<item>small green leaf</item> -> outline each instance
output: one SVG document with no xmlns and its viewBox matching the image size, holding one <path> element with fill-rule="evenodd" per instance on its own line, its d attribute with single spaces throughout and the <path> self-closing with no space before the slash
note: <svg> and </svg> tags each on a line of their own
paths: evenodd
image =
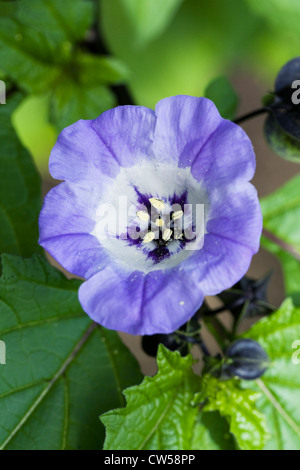
<svg viewBox="0 0 300 470">
<path fill-rule="evenodd" d="M 233 88 L 231 84 L 226 77 L 221 76 L 211 81 L 205 90 L 204 97 L 208 98 L 214 102 L 220 113 L 223 118 L 228 119 L 233 119 L 235 115 L 238 104 L 238 97 Z"/>
<path fill-rule="evenodd" d="M 85 53 L 86 54 L 78 54 L 74 65 L 78 70 L 78 80 L 82 85 L 93 86 L 116 84 L 123 82 L 129 77 L 129 71 L 125 64 L 115 57 L 94 55 Z M 69 76 L 74 77 L 74 67 Z"/>
<path fill-rule="evenodd" d="M 245 450 L 254 450 L 263 448 L 269 436 L 264 415 L 256 410 L 256 402 L 261 395 L 253 391 L 241 389 L 240 384 L 241 381 L 236 379 L 225 381 L 221 381 L 210 375 L 203 376 L 202 388 L 202 392 L 196 395 L 195 400 L 199 402 L 204 401 L 202 411 L 217 411 L 228 420 L 231 432 L 234 436 L 240 449 Z"/>
<path fill-rule="evenodd" d="M 171 21 L 183 0 L 121 0 L 121 3 L 128 16 L 134 30 L 137 45 L 144 46 L 157 37 L 163 32 Z"/>
<path fill-rule="evenodd" d="M 63 3 L 59 0 L 16 0 L 12 7 L 10 16 L 6 15 L 0 18 L 0 62 L 1 68 L 20 88 L 28 93 L 43 94 L 49 91 L 50 99 L 50 120 L 59 131 L 63 128 L 80 119 L 92 119 L 116 104 L 113 94 L 106 86 L 115 83 L 119 83 L 127 78 L 129 74 L 125 64 L 113 57 L 98 56 L 82 52 L 79 45 L 85 38 L 86 33 L 92 22 L 94 9 L 92 0 L 67 0 Z"/>
<path fill-rule="evenodd" d="M 114 106 L 115 100 L 113 93 L 107 88 L 103 86 L 83 86 L 82 84 L 69 81 L 64 81 L 56 86 L 50 98 L 50 120 L 59 131 L 68 126 L 81 119 L 93 119 L 99 116 L 101 113 Z"/>
<path fill-rule="evenodd" d="M 1 69 L 23 89 L 28 92 L 42 92 L 49 88 L 54 81 L 60 77 L 61 64 L 72 58 L 73 44 L 83 39 L 92 20 L 93 5 L 90 0 L 42 0 L 17 0 L 12 3 L 10 15 L 0 16 L 0 59 Z M 6 2 L 0 1 L 0 11 Z"/>
<path fill-rule="evenodd" d="M 300 195 L 299 191 L 300 183 L 300 174 L 299 174 L 273 193 L 261 200 L 261 207 L 263 215 L 264 225 L 264 229 L 263 236 L 261 240 L 264 247 L 279 257 L 283 267 L 287 294 L 292 296 L 297 303 L 300 302 L 300 199 Z"/>
<path fill-rule="evenodd" d="M 289 298 L 282 305 L 278 311 L 271 315 L 262 319 L 253 326 L 243 337 L 251 338 L 260 343 L 267 353 L 271 361 L 271 365 L 262 378 L 253 382 L 253 388 L 263 394 L 257 403 L 257 409 L 266 415 L 271 436 L 271 440 L 267 442 L 266 449 L 283 450 L 300 450 L 300 408 L 299 399 L 300 377 L 300 365 L 296 365 L 292 360 L 294 341 L 300 339 L 300 308 L 295 308 Z M 246 385 L 251 387 L 251 382 Z"/>
<path fill-rule="evenodd" d="M 296 306 L 300 306 L 300 261 L 293 256 L 288 252 L 283 250 L 280 246 L 272 242 L 264 236 L 262 239 L 262 245 L 269 251 L 278 257 L 279 261 L 280 261 L 284 276 L 284 280 L 285 292 L 287 296 L 291 298 Z"/>
<path fill-rule="evenodd" d="M 11 124 L 11 114 L 22 98 L 22 94 L 15 94 L 7 99 L 7 104 L 0 106 L 0 221 L 0 253 L 5 253 L 18 254 L 24 256 L 29 256 L 34 252 L 40 250 L 37 244 L 38 236 L 38 217 L 41 205 L 40 184 L 40 179 L 29 154 L 21 144 Z"/>
<path fill-rule="evenodd" d="M 226 427 L 219 415 L 215 414 L 209 422 L 210 429 L 206 427 L 207 421 L 201 419 L 198 408 L 192 404 L 192 400 L 200 385 L 200 378 L 194 374 L 191 368 L 194 361 L 191 355 L 182 358 L 178 351 L 172 352 L 160 345 L 157 358 L 159 372 L 153 377 L 146 377 L 140 386 L 132 387 L 124 392 L 127 403 L 126 408 L 111 411 L 100 417 L 106 428 L 106 439 L 104 448 L 111 450 L 139 450 L 143 449 L 160 450 L 191 450 L 207 448 L 215 449 L 220 448 L 228 448 L 232 443 Z"/>
<path fill-rule="evenodd" d="M 267 117 L 264 128 L 264 133 L 267 141 L 271 148 L 276 154 L 285 159 L 298 163 L 300 163 L 300 141 L 295 139 L 285 132 L 279 124 L 274 115 L 271 114 Z"/>
<path fill-rule="evenodd" d="M 0 365 L 0 404 L 1 410 L 0 433 L 0 448 L 24 450 L 99 449 L 104 438 L 104 431 L 98 418 L 99 414 L 124 404 L 124 398 L 121 392 L 123 388 L 139 382 L 141 378 L 136 362 L 122 343 L 115 332 L 109 331 L 91 322 L 87 315 L 83 314 L 76 293 L 81 282 L 67 279 L 58 271 L 49 265 L 43 257 L 36 255 L 31 259 L 25 259 L 8 255 L 2 255 L 2 275 L 0 279 L 0 337 L 6 344 L 6 365 Z"/>
<path fill-rule="evenodd" d="M 111 108 L 115 105 L 115 98 L 113 94 L 106 85 L 123 82 L 128 76 L 129 72 L 125 65 L 116 58 L 103 56 L 96 56 L 89 54 L 77 54 L 72 63 L 65 67 L 65 69 L 62 73 L 62 79 L 53 85 L 50 95 L 50 120 L 56 127 L 59 131 L 78 120 L 83 119 L 93 119 L 99 116 L 103 112 Z"/>
</svg>

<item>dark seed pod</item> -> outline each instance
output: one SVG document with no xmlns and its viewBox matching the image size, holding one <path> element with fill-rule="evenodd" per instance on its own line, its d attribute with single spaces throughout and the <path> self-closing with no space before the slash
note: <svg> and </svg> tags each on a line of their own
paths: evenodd
<svg viewBox="0 0 300 470">
<path fill-rule="evenodd" d="M 299 91 L 300 85 L 300 57 L 297 57 L 284 65 L 278 74 L 275 83 L 275 100 L 272 106 L 272 113 L 278 123 L 283 131 L 296 140 L 300 140 L 300 110 L 299 99 L 300 95 Z"/>
<path fill-rule="evenodd" d="M 227 348 L 226 355 L 228 362 L 224 366 L 224 372 L 232 376 L 232 377 L 237 376 L 246 380 L 252 380 L 261 377 L 268 367 L 269 359 L 266 353 L 259 343 L 251 339 L 238 339 Z"/>
<path fill-rule="evenodd" d="M 142 337 L 142 348 L 149 356 L 156 357 L 159 344 L 163 344 L 167 348 L 172 351 L 179 350 L 183 356 L 188 355 L 188 348 L 186 343 L 174 333 L 168 335 L 160 334 L 153 335 L 149 336 L 146 335 Z"/>
<path fill-rule="evenodd" d="M 232 312 L 233 316 L 237 318 L 241 316 L 246 317 L 252 317 L 260 315 L 263 316 L 273 311 L 268 307 L 267 298 L 267 292 L 272 273 L 270 273 L 258 280 L 251 279 L 245 276 L 236 284 L 234 285 L 232 289 L 240 294 L 230 292 L 232 290 L 224 291 L 217 296 L 226 304 L 230 306 L 228 309 Z M 244 307 L 247 301 L 247 308 Z"/>
</svg>

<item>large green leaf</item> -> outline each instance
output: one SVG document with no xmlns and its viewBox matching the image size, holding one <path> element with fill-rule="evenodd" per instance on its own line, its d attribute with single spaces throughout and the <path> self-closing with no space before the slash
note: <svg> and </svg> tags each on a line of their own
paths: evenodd
<svg viewBox="0 0 300 470">
<path fill-rule="evenodd" d="M 226 77 L 221 76 L 215 79 L 209 83 L 204 92 L 204 96 L 210 99 L 214 102 L 220 113 L 223 118 L 228 119 L 233 119 L 235 115 L 238 103 L 238 97 L 233 88 L 231 84 Z"/>
<path fill-rule="evenodd" d="M 104 411 L 123 405 L 122 388 L 140 382 L 141 377 L 135 361 L 121 342 L 116 333 L 104 329 L 90 322 L 88 316 L 83 314 L 77 298 L 78 281 L 69 281 L 62 274 L 52 267 L 40 256 L 36 255 L 31 259 L 24 260 L 18 257 L 2 255 L 2 276 L 0 280 L 0 338 L 6 343 L 6 365 L 0 365 L 0 402 L 1 410 L 0 433 L 0 449 L 100 449 L 104 436 L 104 430 L 98 418 Z"/>
<path fill-rule="evenodd" d="M 191 368 L 194 361 L 191 356 L 183 357 L 177 352 L 171 352 L 160 345 L 157 357 L 159 372 L 153 377 L 146 377 L 140 386 L 131 387 L 124 392 L 127 402 L 126 408 L 110 411 L 100 418 L 106 427 L 106 439 L 104 448 L 111 450 L 139 450 L 143 449 L 160 450 L 184 450 L 228 448 L 233 446 L 225 423 L 216 412 L 207 419 L 199 414 L 198 407 L 192 403 L 195 394 L 200 388 L 200 377 L 195 375 Z"/>
<path fill-rule="evenodd" d="M 167 27 L 183 0 L 164 0 L 163 2 L 160 0 L 121 0 L 121 3 L 131 22 L 136 40 L 137 45 L 143 46 L 163 32 L 163 30 Z"/>
<path fill-rule="evenodd" d="M 29 256 L 34 252 L 38 250 L 37 239 L 38 241 L 38 226 L 37 221 L 41 205 L 40 186 L 40 179 L 29 154 L 23 147 L 14 131 L 11 122 L 11 114 L 20 101 L 22 95 L 16 94 L 7 99 L 7 104 L 0 106 L 0 228 L 0 253 L 4 253 L 19 254 L 25 256 Z"/>
<path fill-rule="evenodd" d="M 60 75 L 60 67 L 64 62 L 72 57 L 74 43 L 83 39 L 92 20 L 93 5 L 90 0 L 42 0 L 16 0 L 7 6 L 6 2 L 0 1 L 0 7 L 5 13 L 0 16 L 0 68 L 21 87 L 27 91 L 41 92 L 48 88 Z"/>
<path fill-rule="evenodd" d="M 278 256 L 282 264 L 284 273 L 286 290 L 287 294 L 292 296 L 296 303 L 300 303 L 300 189 L 300 174 L 293 178 L 275 192 L 261 200 L 261 207 L 263 215 L 264 227 L 262 242 L 263 246 L 270 251 Z"/>
<path fill-rule="evenodd" d="M 271 361 L 271 364 L 264 376 L 253 383 L 254 389 L 261 392 L 262 396 L 257 403 L 257 409 L 266 415 L 269 429 L 271 433 L 271 439 L 267 442 L 266 449 L 285 450 L 300 450 L 300 407 L 299 400 L 300 378 L 300 366 L 292 363 L 293 343 L 300 338 L 300 308 L 295 308 L 289 299 L 284 302 L 279 310 L 270 316 L 262 319 L 251 328 L 243 337 L 251 338 L 259 342 L 266 351 Z"/>
<path fill-rule="evenodd" d="M 261 394 L 240 387 L 240 380 L 235 379 L 226 381 L 221 381 L 210 375 L 203 376 L 202 385 L 203 389 L 200 393 L 196 395 L 195 400 L 199 402 L 204 402 L 202 411 L 217 411 L 228 420 L 231 432 L 234 436 L 240 449 L 245 450 L 254 450 L 263 448 L 269 436 L 266 423 L 265 416 L 256 409 L 256 402 Z"/>
</svg>

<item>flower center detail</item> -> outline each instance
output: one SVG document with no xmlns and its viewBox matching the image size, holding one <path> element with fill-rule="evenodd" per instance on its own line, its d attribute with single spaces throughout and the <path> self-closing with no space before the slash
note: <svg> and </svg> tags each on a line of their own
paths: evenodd
<svg viewBox="0 0 300 470">
<path fill-rule="evenodd" d="M 148 230 L 143 239 L 143 244 L 155 241 L 158 246 L 166 246 L 170 241 L 175 240 L 183 239 L 182 227 L 175 226 L 176 222 L 174 221 L 181 219 L 184 214 L 183 210 L 172 211 L 165 216 L 163 212 L 166 206 L 163 200 L 156 198 L 149 198 L 151 207 L 150 215 L 146 209 L 145 211 L 139 210 L 136 214 L 141 221 L 146 222 L 148 221 Z M 152 230 L 154 225 L 154 231 Z"/>
<path fill-rule="evenodd" d="M 128 243 L 136 245 L 138 249 L 142 249 L 146 254 L 148 259 L 150 258 L 155 264 L 160 262 L 183 249 L 186 243 L 190 241 L 186 235 L 186 226 L 188 225 L 192 230 L 192 214 L 185 212 L 185 206 L 187 203 L 187 194 L 185 193 L 179 197 L 175 195 L 167 201 L 157 197 L 150 197 L 139 194 L 139 204 L 143 207 L 136 211 L 136 220 L 134 221 L 135 227 L 140 236 Z"/>
</svg>

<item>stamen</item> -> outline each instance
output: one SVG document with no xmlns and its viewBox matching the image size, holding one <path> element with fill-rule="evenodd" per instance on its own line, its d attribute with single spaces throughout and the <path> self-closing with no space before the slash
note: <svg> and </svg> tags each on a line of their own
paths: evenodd
<svg viewBox="0 0 300 470">
<path fill-rule="evenodd" d="M 163 233 L 162 239 L 165 241 L 168 241 L 170 238 L 172 234 L 172 230 L 168 228 L 166 228 Z"/>
<path fill-rule="evenodd" d="M 164 209 L 165 205 L 164 201 L 161 200 L 161 199 L 153 197 L 149 199 L 150 204 L 158 210 L 160 211 Z"/>
<path fill-rule="evenodd" d="M 175 232 L 174 237 L 174 239 L 178 240 L 183 238 L 183 233 L 179 232 Z"/>
<path fill-rule="evenodd" d="M 141 221 L 148 221 L 150 218 L 149 214 L 147 213 L 149 212 L 143 211 L 137 211 L 136 214 Z"/>
<path fill-rule="evenodd" d="M 148 232 L 143 239 L 143 243 L 150 243 L 155 238 L 155 234 L 152 232 Z"/>
<path fill-rule="evenodd" d="M 181 218 L 183 215 L 183 211 L 181 210 L 177 210 L 179 211 L 175 211 L 172 215 L 172 218 L 175 220 Z"/>
<path fill-rule="evenodd" d="M 164 224 L 164 220 L 162 219 L 157 218 L 155 222 L 155 223 L 158 227 L 162 227 Z"/>
</svg>

